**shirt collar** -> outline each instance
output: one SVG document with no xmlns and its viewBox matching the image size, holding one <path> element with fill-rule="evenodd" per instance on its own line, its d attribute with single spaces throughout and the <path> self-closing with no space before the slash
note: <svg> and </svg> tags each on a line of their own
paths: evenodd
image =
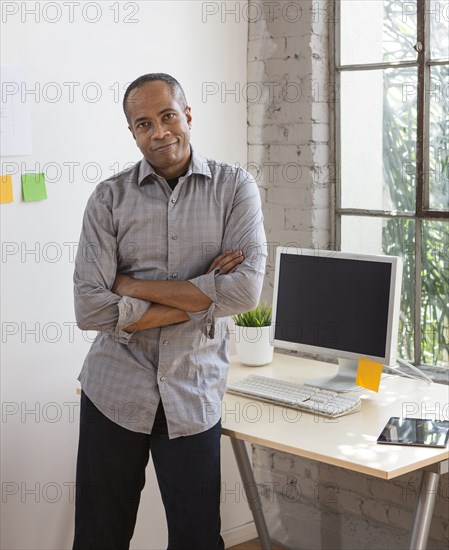
<svg viewBox="0 0 449 550">
<path fill-rule="evenodd" d="M 188 176 L 192 174 L 198 174 L 210 179 L 212 178 L 212 174 L 210 170 L 208 160 L 199 153 L 191 146 L 191 159 L 185 176 Z M 152 182 L 157 175 L 150 163 L 144 158 L 143 158 L 140 164 L 138 178 L 138 185 L 140 186 Z"/>
</svg>

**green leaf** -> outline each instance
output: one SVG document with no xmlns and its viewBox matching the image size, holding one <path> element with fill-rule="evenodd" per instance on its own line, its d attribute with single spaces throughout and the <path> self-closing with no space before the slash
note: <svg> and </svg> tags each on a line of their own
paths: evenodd
<svg viewBox="0 0 449 550">
<path fill-rule="evenodd" d="M 272 306 L 270 306 L 265 302 L 259 304 L 256 308 L 250 311 L 243 313 L 237 314 L 232 317 L 234 321 L 237 326 L 250 327 L 256 327 L 271 326 L 271 320 Z"/>
</svg>

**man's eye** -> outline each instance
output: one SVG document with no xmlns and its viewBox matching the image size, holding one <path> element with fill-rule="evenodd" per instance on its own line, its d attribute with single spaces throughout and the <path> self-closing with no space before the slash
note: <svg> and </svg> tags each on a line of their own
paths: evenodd
<svg viewBox="0 0 449 550">
<path fill-rule="evenodd" d="M 173 113 L 167 113 L 165 116 L 166 119 L 171 119 L 175 118 L 176 115 Z"/>
<path fill-rule="evenodd" d="M 139 128 L 143 128 L 147 127 L 149 123 L 147 122 L 142 122 L 138 124 L 137 127 Z"/>
</svg>

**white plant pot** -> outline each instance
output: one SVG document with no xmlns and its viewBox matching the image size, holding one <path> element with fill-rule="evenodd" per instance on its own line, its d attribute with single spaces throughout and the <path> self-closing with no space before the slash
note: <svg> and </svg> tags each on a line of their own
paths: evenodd
<svg viewBox="0 0 449 550">
<path fill-rule="evenodd" d="M 261 366 L 270 363 L 273 358 L 273 347 L 270 342 L 270 334 L 271 326 L 261 327 L 248 327 L 236 326 L 235 340 L 237 357 L 239 362 L 249 366 Z"/>
</svg>

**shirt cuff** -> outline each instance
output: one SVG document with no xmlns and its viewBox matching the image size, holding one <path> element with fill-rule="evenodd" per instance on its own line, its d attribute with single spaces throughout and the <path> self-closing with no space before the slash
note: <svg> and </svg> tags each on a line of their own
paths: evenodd
<svg viewBox="0 0 449 550">
<path fill-rule="evenodd" d="M 200 311 L 194 312 L 186 312 L 191 320 L 196 322 L 201 325 L 201 329 L 203 334 L 208 338 L 212 339 L 215 335 L 215 319 L 214 315 L 215 305 L 213 301 L 209 307 L 209 308 Z"/>
<path fill-rule="evenodd" d="M 220 273 L 220 269 L 218 268 L 213 271 L 207 274 L 201 275 L 195 278 L 188 280 L 193 284 L 202 292 L 213 302 L 216 303 L 217 299 L 215 285 L 215 279 Z"/>
<path fill-rule="evenodd" d="M 135 332 L 127 332 L 123 330 L 124 328 L 140 319 L 148 310 L 151 305 L 151 302 L 146 301 L 126 296 L 123 296 L 118 303 L 119 315 L 114 335 L 114 339 L 118 342 L 124 344 L 128 344 L 130 339 Z"/>
<path fill-rule="evenodd" d="M 202 325 L 202 331 L 206 337 L 212 339 L 215 335 L 215 321 L 214 312 L 217 299 L 215 284 L 215 277 L 220 274 L 220 269 L 217 268 L 212 272 L 189 280 L 194 285 L 209 298 L 212 302 L 208 308 L 197 312 L 187 312 L 190 319 L 197 322 Z"/>
</svg>

